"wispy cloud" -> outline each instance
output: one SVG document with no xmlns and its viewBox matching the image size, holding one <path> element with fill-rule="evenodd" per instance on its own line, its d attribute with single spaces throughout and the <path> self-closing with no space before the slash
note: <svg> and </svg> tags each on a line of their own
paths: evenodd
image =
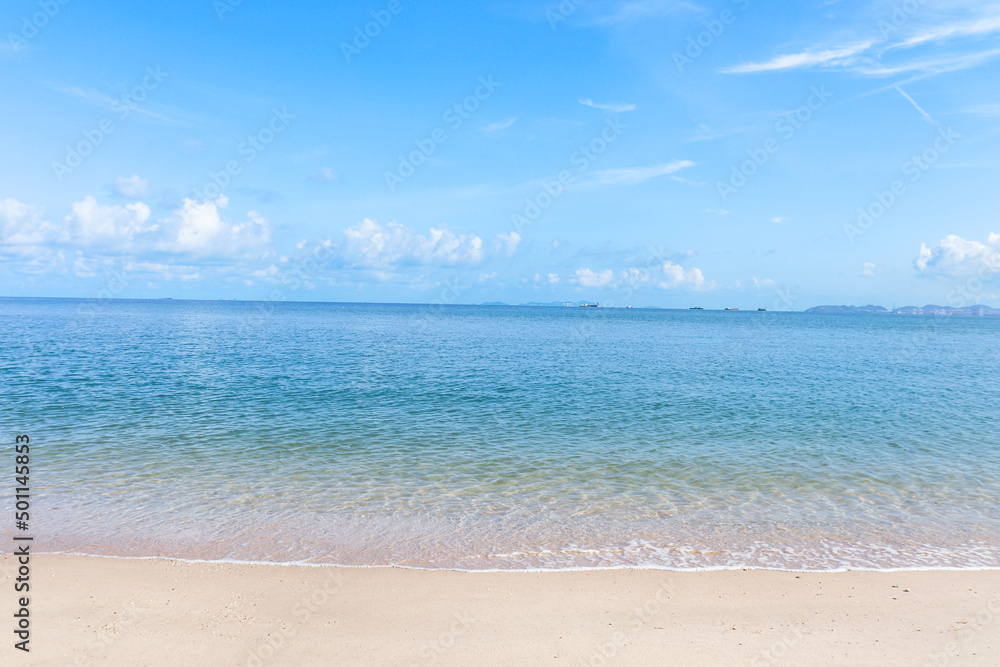
<svg viewBox="0 0 1000 667">
<path fill-rule="evenodd" d="M 168 123 L 175 124 L 177 120 L 138 105 L 133 101 L 127 98 L 117 99 L 96 90 L 70 86 L 62 86 L 55 84 L 49 84 L 52 89 L 56 91 L 112 111 L 118 108 L 124 109 L 151 117 Z M 145 106 L 152 106 L 152 103 L 145 103 Z"/>
<path fill-rule="evenodd" d="M 132 198 L 143 197 L 149 195 L 149 185 L 147 179 L 143 179 L 134 173 L 131 177 L 119 177 L 111 187 L 112 191 L 116 194 L 123 197 Z"/>
<path fill-rule="evenodd" d="M 914 108 L 931 124 L 938 124 L 934 120 L 924 109 L 919 106 L 913 98 L 906 93 L 897 85 L 895 88 L 905 99 L 909 101 Z"/>
<path fill-rule="evenodd" d="M 709 127 L 703 124 L 699 124 L 698 128 L 691 134 L 687 141 L 693 142 L 713 140 L 722 136 L 720 133 L 714 131 Z"/>
<path fill-rule="evenodd" d="M 959 113 L 986 116 L 1000 116 L 1000 103 L 995 103 L 991 104 L 980 104 L 967 106 L 959 109 Z"/>
<path fill-rule="evenodd" d="M 603 170 L 595 173 L 593 178 L 581 185 L 602 185 L 635 184 L 647 181 L 654 178 L 674 174 L 684 169 L 694 166 L 694 162 L 687 160 L 677 160 L 672 162 L 646 167 L 638 167 Z"/>
<path fill-rule="evenodd" d="M 160 86 L 174 87 L 171 73 L 163 71 L 160 66 L 145 67 L 145 72 L 138 74 L 132 85 L 118 87 L 103 86 L 110 94 L 98 89 L 47 81 L 46 85 L 54 91 L 107 110 L 117 118 L 124 120 L 132 114 L 175 126 L 202 127 L 210 123 L 217 122 L 218 118 L 191 109 L 160 101 L 168 96 L 166 89 L 161 97 Z M 224 101 L 229 105 L 237 105 L 235 94 Z M 191 86 L 191 80 L 186 80 L 184 86 Z"/>
<path fill-rule="evenodd" d="M 908 33 L 898 37 L 884 32 L 882 39 L 860 41 L 847 45 L 818 46 L 798 52 L 782 54 L 766 60 L 735 65 L 722 69 L 722 73 L 741 74 L 801 69 L 816 67 L 827 69 L 844 69 L 871 76 L 890 76 L 911 72 L 921 72 L 931 75 L 973 67 L 1000 54 L 995 44 L 984 44 L 981 40 L 962 52 L 943 43 L 951 40 L 1000 34 L 1000 17 L 996 4 L 980 9 L 981 17 L 963 20 L 935 18 L 937 23 L 907 26 Z M 942 43 L 934 52 L 908 59 L 900 56 L 891 62 L 894 52 Z"/>
<path fill-rule="evenodd" d="M 766 61 L 754 63 L 748 63 L 723 69 L 723 73 L 751 73 L 791 69 L 832 64 L 844 64 L 854 57 L 866 51 L 872 46 L 873 42 L 867 41 L 845 47 L 818 51 L 808 51 L 792 54 L 782 55 Z"/>
<path fill-rule="evenodd" d="M 253 199 L 260 204 L 266 204 L 280 200 L 284 197 L 281 193 L 271 189 L 246 186 L 237 186 L 235 191 Z"/>
<path fill-rule="evenodd" d="M 483 128 L 483 132 L 494 132 L 509 128 L 518 120 L 516 116 L 508 119 L 490 124 Z"/>
<path fill-rule="evenodd" d="M 636 106 L 635 104 L 619 104 L 597 103 L 588 98 L 589 99 L 580 99 L 579 102 L 583 105 L 602 110 L 617 113 L 631 111 L 635 110 Z"/>
<path fill-rule="evenodd" d="M 701 8 L 691 3 L 680 0 L 627 0 L 623 2 L 605 2 L 600 6 L 598 14 L 586 23 L 591 25 L 604 26 L 612 26 L 630 23 L 654 17 L 667 15 L 681 10 L 696 11 L 701 11 Z"/>
<path fill-rule="evenodd" d="M 907 48 L 934 41 L 940 41 L 956 37 L 987 34 L 993 32 L 1000 32 L 1000 16 L 994 16 L 973 21 L 937 26 L 929 30 L 905 40 L 888 48 Z"/>
<path fill-rule="evenodd" d="M 288 159 L 296 163 L 300 163 L 312 160 L 326 155 L 328 151 L 324 148 L 318 148 L 299 153 L 288 155 Z"/>
<path fill-rule="evenodd" d="M 317 171 L 310 174 L 310 180 L 320 183 L 330 183 L 338 181 L 340 177 L 338 172 L 331 167 L 327 166 L 323 166 Z"/>
<path fill-rule="evenodd" d="M 878 62 L 867 60 L 855 68 L 858 73 L 871 76 L 892 76 L 898 74 L 915 73 L 919 74 L 905 83 L 932 75 L 967 69 L 978 65 L 999 55 L 1000 49 L 993 49 L 974 53 L 925 58 L 890 66 Z"/>
</svg>

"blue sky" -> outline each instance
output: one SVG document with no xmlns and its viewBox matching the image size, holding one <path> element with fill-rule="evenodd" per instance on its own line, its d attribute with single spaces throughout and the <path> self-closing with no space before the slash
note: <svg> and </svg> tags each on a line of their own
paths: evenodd
<svg viewBox="0 0 1000 667">
<path fill-rule="evenodd" d="M 0 295 L 146 298 L 150 297 L 459 303 L 600 300 L 604 305 L 804 308 L 823 303 L 1000 304 L 1000 2 L 703 2 L 580 0 L 559 2 L 413 3 L 405 1 L 291 5 L 263 0 L 89 4 L 64 0 L 10 0 L 0 12 Z"/>
</svg>

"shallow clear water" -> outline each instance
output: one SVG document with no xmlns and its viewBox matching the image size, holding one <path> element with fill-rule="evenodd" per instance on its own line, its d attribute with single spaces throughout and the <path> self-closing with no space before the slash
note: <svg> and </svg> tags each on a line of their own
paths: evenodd
<svg viewBox="0 0 1000 667">
<path fill-rule="evenodd" d="M 339 304 L 1 299 L 0 304 L 0 404 L 9 432 L 32 435 L 37 549 L 107 554 L 477 569 L 626 566 L 791 568 L 1000 567 L 1000 319 L 784 313 Z"/>
</svg>

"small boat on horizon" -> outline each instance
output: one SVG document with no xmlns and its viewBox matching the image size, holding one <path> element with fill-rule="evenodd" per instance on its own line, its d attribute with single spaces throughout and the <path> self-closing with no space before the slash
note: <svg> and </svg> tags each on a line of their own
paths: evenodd
<svg viewBox="0 0 1000 667">
<path fill-rule="evenodd" d="M 692 307 L 689 309 L 694 310 L 704 310 L 704 308 L 702 307 Z"/>
<path fill-rule="evenodd" d="M 599 302 L 594 304 L 587 303 L 581 304 L 580 307 L 599 307 Z"/>
<path fill-rule="evenodd" d="M 767 309 L 765 308 L 758 308 L 757 311 L 760 312 L 767 312 Z"/>
<path fill-rule="evenodd" d="M 733 308 L 727 307 L 723 309 L 726 311 L 739 311 L 739 308 Z"/>
</svg>

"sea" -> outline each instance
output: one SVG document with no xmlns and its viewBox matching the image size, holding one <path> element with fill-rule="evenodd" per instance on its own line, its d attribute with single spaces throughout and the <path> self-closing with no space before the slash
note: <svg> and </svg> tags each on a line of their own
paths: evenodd
<svg viewBox="0 0 1000 667">
<path fill-rule="evenodd" d="M 0 403 L 8 484 L 3 503 L 13 505 L 14 436 L 30 436 L 31 527 L 34 551 L 201 560 L 484 570 L 533 570 L 599 568 L 845 570 L 1000 568 L 1000 318 L 601 308 L 155 300 L 83 300 L 0 298 Z"/>
</svg>

